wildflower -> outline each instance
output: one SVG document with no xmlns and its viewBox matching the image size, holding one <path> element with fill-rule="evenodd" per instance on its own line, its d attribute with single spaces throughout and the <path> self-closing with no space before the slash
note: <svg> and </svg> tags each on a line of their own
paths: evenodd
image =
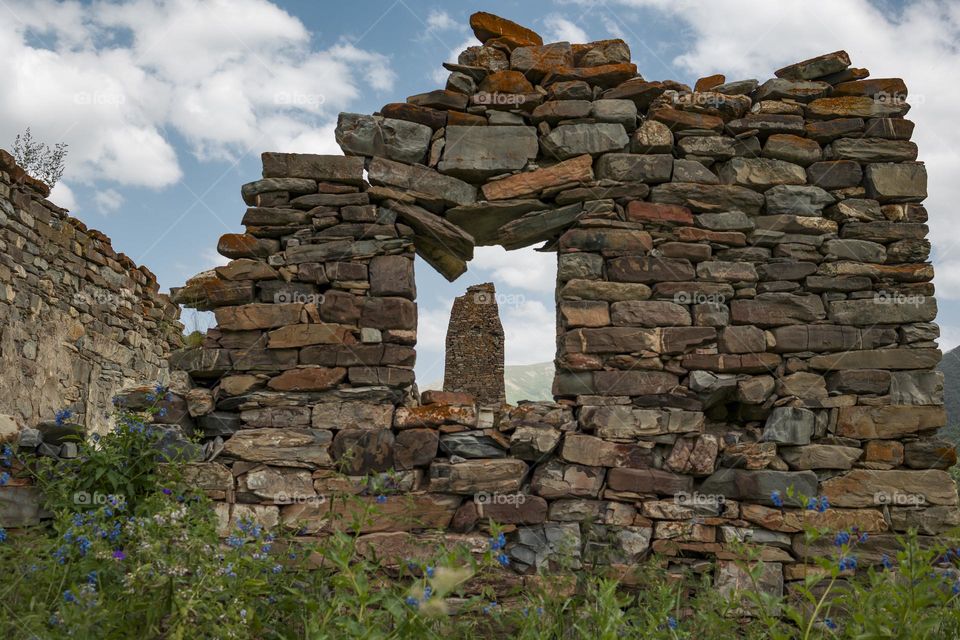
<svg viewBox="0 0 960 640">
<path fill-rule="evenodd" d="M 433 578 L 435 574 L 435 570 L 432 566 L 427 566 L 425 570 L 426 575 L 430 578 Z"/>
<path fill-rule="evenodd" d="M 771 492 L 770 499 L 774 506 L 779 507 L 777 508 L 782 508 L 784 503 L 783 502 L 780 492 L 776 490 Z"/>
<path fill-rule="evenodd" d="M 152 402 L 156 401 L 157 397 L 156 395 L 152 393 L 148 393 L 145 397 L 147 401 Z"/>
<path fill-rule="evenodd" d="M 425 601 L 431 597 L 432 593 L 432 587 L 428 585 L 424 588 L 424 592 L 423 599 Z"/>
<path fill-rule="evenodd" d="M 887 554 L 883 554 L 882 559 L 881 557 L 881 562 L 883 566 L 886 570 L 890 570 L 893 568 L 893 564 Z"/>
<path fill-rule="evenodd" d="M 818 510 L 819 502 L 816 498 L 812 497 L 808 499 L 806 509 L 811 511 Z"/>
<path fill-rule="evenodd" d="M 855 570 L 857 567 L 857 561 L 855 557 L 851 556 L 841 557 L 838 566 L 841 571 L 850 570 Z"/>
<path fill-rule="evenodd" d="M 6 541 L 8 536 L 6 530 L 2 527 L 0 527 L 0 543 L 2 543 Z"/>
<path fill-rule="evenodd" d="M 162 493 L 165 495 L 169 496 L 172 494 L 172 490 L 170 488 L 166 488 L 166 487 L 162 489 Z"/>
<path fill-rule="evenodd" d="M 504 534 L 500 533 L 496 538 L 490 538 L 490 550 L 496 551 L 502 549 L 506 546 L 506 539 Z"/>
<path fill-rule="evenodd" d="M 281 573 L 283 569 L 281 565 L 278 564 L 273 566 L 271 570 L 273 574 L 277 574 Z"/>
<path fill-rule="evenodd" d="M 834 540 L 834 545 L 839 547 L 848 544 L 850 540 L 850 535 L 846 531 L 842 531 L 837 534 Z"/>
<path fill-rule="evenodd" d="M 831 630 L 836 630 L 837 626 L 835 622 L 830 618 L 824 618 L 824 623 L 827 628 Z"/>
<path fill-rule="evenodd" d="M 6 485 L 9 481 L 11 476 L 8 472 L 2 472 L 4 473 L 0 473 L 0 486 L 2 486 Z"/>
<path fill-rule="evenodd" d="M 388 501 L 386 496 L 381 494 L 376 497 L 376 503 L 379 504 L 384 504 Z"/>
<path fill-rule="evenodd" d="M 482 610 L 484 614 L 489 614 L 493 611 L 499 606 L 497 602 L 493 601 L 488 605 L 484 606 Z"/>
<path fill-rule="evenodd" d="M 157 396 L 163 395 L 166 391 L 166 387 L 163 385 L 159 383 L 157 383 L 154 388 L 154 391 Z"/>
<path fill-rule="evenodd" d="M 667 618 L 667 625 L 670 629 L 674 630 L 678 628 L 678 623 L 675 617 L 671 616 Z"/>
<path fill-rule="evenodd" d="M 865 543 L 868 539 L 868 534 L 867 532 L 863 532 L 859 534 L 857 542 L 861 543 Z"/>
<path fill-rule="evenodd" d="M 405 601 L 407 605 L 415 607 L 419 606 L 419 600 L 413 596 L 408 596 L 405 600 Z"/>
<path fill-rule="evenodd" d="M 507 555 L 503 553 L 501 553 L 497 556 L 497 560 L 501 566 L 506 567 L 511 563 Z"/>
<path fill-rule="evenodd" d="M 955 595 L 960 594 L 960 583 L 955 582 L 952 587 L 952 593 Z"/>
<path fill-rule="evenodd" d="M 817 509 L 818 512 L 822 513 L 829 509 L 830 505 L 827 496 L 822 496 L 819 501 L 819 505 Z"/>
<path fill-rule="evenodd" d="M 158 411 L 158 416 L 160 417 L 164 417 L 167 415 L 168 411 L 166 407 L 161 407 Z"/>
<path fill-rule="evenodd" d="M 63 426 L 67 420 L 69 420 L 73 415 L 71 410 L 67 409 L 60 409 L 55 414 L 55 424 L 58 426 Z"/>
<path fill-rule="evenodd" d="M 245 609 L 241 609 L 239 613 L 240 613 L 240 615 L 241 619 L 245 620 L 247 615 L 247 613 Z"/>
<path fill-rule="evenodd" d="M 227 538 L 226 543 L 229 546 L 233 548 L 237 548 L 241 547 L 244 543 L 242 539 L 234 535 L 232 535 Z"/>
<path fill-rule="evenodd" d="M 112 555 L 113 559 L 119 560 L 121 561 L 125 559 L 126 555 L 123 550 L 119 549 L 118 549 L 114 551 Z"/>
<path fill-rule="evenodd" d="M 69 590 L 65 590 L 62 595 L 64 602 L 71 603 L 76 602 L 76 596 Z"/>
</svg>

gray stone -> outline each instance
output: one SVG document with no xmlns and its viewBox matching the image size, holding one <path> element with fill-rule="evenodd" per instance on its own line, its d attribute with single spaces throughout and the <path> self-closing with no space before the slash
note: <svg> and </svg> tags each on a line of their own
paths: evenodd
<svg viewBox="0 0 960 640">
<path fill-rule="evenodd" d="M 918 202 L 926 198 L 927 192 L 927 173 L 923 163 L 883 163 L 866 165 L 865 185 L 868 196 L 883 203 L 890 202 Z"/>
<path fill-rule="evenodd" d="M 596 155 L 613 151 L 621 151 L 629 144 L 629 138 L 623 125 L 615 123 L 598 123 L 596 124 L 584 124 L 562 125 L 554 129 L 547 135 L 541 138 L 540 144 L 546 157 L 561 160 L 585 154 Z"/>
<path fill-rule="evenodd" d="M 803 185 L 806 181 L 806 174 L 803 167 L 780 160 L 764 158 L 733 158 L 719 167 L 719 176 L 722 183 L 741 186 L 760 191 L 764 191 L 774 186 L 783 184 L 790 185 Z"/>
<path fill-rule="evenodd" d="M 841 159 L 852 160 L 862 163 L 872 163 L 913 161 L 917 159 L 918 149 L 916 144 L 907 140 L 891 140 L 880 138 L 841 138 L 832 142 L 826 150 L 826 159 Z"/>
<path fill-rule="evenodd" d="M 618 153 L 607 153 L 598 159 L 596 165 L 597 178 L 614 180 L 624 182 L 640 182 L 653 184 L 670 181 L 673 167 L 673 156 L 666 154 L 652 154 L 646 155 Z"/>
<path fill-rule="evenodd" d="M 809 443 L 815 429 L 816 416 L 811 410 L 795 407 L 778 407 L 773 409 L 767 419 L 764 427 L 763 436 L 764 441 L 790 445 L 805 445 Z"/>
<path fill-rule="evenodd" d="M 645 120 L 633 134 L 630 140 L 630 153 L 670 153 L 673 148 L 673 134 L 665 124 L 651 120 Z"/>
<path fill-rule="evenodd" d="M 779 214 L 786 214 L 804 216 L 820 216 L 824 207 L 834 203 L 836 199 L 826 191 L 816 186 L 796 185 L 777 185 L 767 190 L 764 194 L 766 205 L 766 213 L 770 215 Z"/>
<path fill-rule="evenodd" d="M 764 203 L 763 195 L 741 186 L 721 184 L 715 185 L 672 182 L 652 187 L 650 200 L 655 203 L 684 205 L 695 212 L 716 212 L 734 210 L 739 210 L 749 214 L 758 214 Z"/>
<path fill-rule="evenodd" d="M 775 78 L 767 81 L 759 87 L 753 97 L 754 101 L 788 99 L 800 102 L 806 102 L 827 95 L 833 87 L 829 84 L 821 81 L 797 80 L 791 80 L 780 78 Z"/>
<path fill-rule="evenodd" d="M 750 231 L 754 229 L 754 223 L 747 215 L 740 211 L 730 211 L 726 212 L 707 214 L 700 214 L 695 217 L 697 226 L 714 231 Z"/>
<path fill-rule="evenodd" d="M 601 99 L 593 102 L 590 112 L 590 116 L 598 122 L 613 123 L 618 123 L 624 126 L 626 131 L 630 132 L 637 128 L 637 106 L 632 100 L 618 99 Z"/>
<path fill-rule="evenodd" d="M 371 161 L 368 171 L 368 178 L 371 184 L 392 187 L 403 191 L 423 202 L 428 206 L 438 206 L 449 207 L 469 205 L 476 201 L 477 191 L 475 187 L 453 177 L 443 175 L 429 168 L 419 165 L 409 165 L 377 157 Z"/>
<path fill-rule="evenodd" d="M 441 160 L 437 167 L 440 173 L 451 175 L 472 182 L 479 182 L 495 175 L 521 169 L 531 160 L 537 157 L 538 150 L 536 130 L 532 127 L 500 126 L 473 127 L 469 126 L 447 126 L 446 131 L 446 142 Z"/>
<path fill-rule="evenodd" d="M 379 156 L 405 163 L 423 163 L 433 134 L 430 127 L 418 123 L 375 116 L 347 113 L 340 113 L 335 133 L 337 142 L 346 155 Z"/>
<path fill-rule="evenodd" d="M 440 448 L 443 452 L 469 459 L 482 458 L 501 458 L 506 457 L 507 453 L 498 441 L 482 432 L 461 432 L 450 434 L 440 436 Z"/>
<path fill-rule="evenodd" d="M 816 474 L 811 471 L 787 472 L 768 470 L 750 470 L 721 468 L 704 481 L 700 488 L 701 494 L 718 494 L 730 499 L 740 500 L 774 506 L 772 495 L 776 491 L 786 506 L 799 507 L 803 505 L 802 496 L 818 496 L 818 480 Z M 787 493 L 792 487 L 792 496 Z"/>
<path fill-rule="evenodd" d="M 673 168 L 672 180 L 676 182 L 681 182 L 707 184 L 719 184 L 719 178 L 701 163 L 697 161 L 682 159 L 674 159 Z"/>
<path fill-rule="evenodd" d="M 890 373 L 890 400 L 892 404 L 909 405 L 941 405 L 944 400 L 944 374 L 940 371 L 906 371 Z"/>
<path fill-rule="evenodd" d="M 857 262 L 876 263 L 881 264 L 885 262 L 887 257 L 885 247 L 881 244 L 864 240 L 840 239 L 826 240 L 821 249 L 828 259 L 852 260 Z"/>
</svg>

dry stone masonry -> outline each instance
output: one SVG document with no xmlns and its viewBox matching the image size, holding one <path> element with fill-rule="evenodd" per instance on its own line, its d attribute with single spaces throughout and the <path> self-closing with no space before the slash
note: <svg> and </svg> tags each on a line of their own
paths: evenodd
<svg viewBox="0 0 960 640">
<path fill-rule="evenodd" d="M 491 282 L 469 287 L 465 295 L 458 297 L 453 304 L 446 339 L 446 355 L 443 387 L 445 391 L 471 394 L 479 404 L 497 407 L 505 404 L 504 358 L 504 332 L 500 319 L 495 287 Z"/>
<path fill-rule="evenodd" d="M 167 380 L 167 358 L 171 350 L 182 346 L 182 326 L 179 322 L 179 308 L 160 292 L 154 274 L 113 249 L 109 238 L 83 224 L 47 200 L 49 187 L 27 175 L 8 152 L 0 150 L 0 415 L 0 441 L 15 440 L 22 429 L 31 428 L 26 447 L 35 447 L 41 443 L 31 427 L 38 426 L 45 432 L 54 428 L 51 422 L 58 411 L 71 410 L 70 422 L 94 431 L 106 429 L 113 394 L 136 383 Z"/>
<path fill-rule="evenodd" d="M 202 347 L 176 353 L 171 364 L 189 372 L 195 385 L 185 402 L 208 442 L 208 462 L 195 466 L 196 482 L 219 500 L 223 525 L 249 514 L 309 537 L 339 526 L 355 507 L 325 499 L 340 490 L 383 504 L 363 530 L 365 546 L 398 563 L 439 539 L 482 547 L 489 519 L 506 525 L 511 568 L 518 574 L 597 560 L 628 568 L 655 551 L 671 566 L 705 570 L 714 558 L 720 589 L 743 583 L 731 544 L 752 545 L 766 564 L 763 581 L 773 592 L 804 576 L 803 560 L 823 553 L 830 541 L 807 543 L 802 526 L 857 527 L 871 537 L 859 547 L 862 565 L 878 560 L 910 526 L 934 535 L 960 523 L 955 486 L 946 470 L 957 461 L 953 447 L 934 435 L 945 422 L 926 221 L 926 172 L 913 143 L 903 80 L 870 78 L 840 51 L 785 67 L 767 81 L 704 77 L 694 86 L 642 78 L 623 40 L 544 44 L 536 32 L 481 12 L 470 23 L 482 46 L 470 47 L 452 64 L 446 87 L 386 105 L 375 115 L 342 114 L 335 135 L 347 157 L 264 153 L 262 178 L 243 187 L 246 233 L 223 236 L 218 249 L 233 261 L 189 281 L 174 298 L 218 316 Z M 556 402 L 484 407 L 503 387 L 469 379 L 472 363 L 452 349 L 450 391 L 417 393 L 413 372 L 417 321 L 413 272 L 415 253 L 452 281 L 464 272 L 476 246 L 497 244 L 510 249 L 537 245 L 558 255 Z M 826 512 L 805 510 L 801 496 L 829 499 Z M 455 312 L 451 347 L 467 338 Z"/>
</svg>

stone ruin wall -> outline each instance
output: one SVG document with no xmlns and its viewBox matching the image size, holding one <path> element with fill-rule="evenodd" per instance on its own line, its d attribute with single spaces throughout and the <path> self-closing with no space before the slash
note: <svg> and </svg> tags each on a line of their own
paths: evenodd
<svg viewBox="0 0 960 640">
<path fill-rule="evenodd" d="M 926 221 L 926 174 L 913 143 L 903 81 L 871 78 L 841 51 L 786 67 L 766 82 L 707 77 L 694 86 L 641 78 L 623 41 L 546 45 L 530 30 L 482 12 L 470 20 L 481 45 L 463 52 L 445 88 L 384 106 L 377 115 L 341 114 L 336 136 L 346 156 L 264 153 L 262 179 L 243 186 L 245 233 L 221 237 L 218 250 L 232 262 L 188 281 L 173 300 L 216 313 L 218 325 L 199 347 L 176 352 L 170 365 L 188 372 L 194 386 L 179 400 L 203 437 L 205 462 L 191 466 L 191 479 L 215 498 L 223 530 L 247 515 L 310 538 L 342 525 L 358 507 L 326 498 L 344 490 L 377 505 L 378 515 L 363 526 L 361 547 L 394 564 L 427 553 L 436 541 L 484 549 L 489 518 L 506 526 L 510 564 L 497 586 L 525 585 L 537 569 L 599 561 L 625 569 L 656 552 L 668 569 L 714 570 L 721 589 L 743 583 L 731 544 L 743 541 L 761 554 L 764 586 L 777 593 L 805 575 L 804 560 L 825 553 L 830 540 L 807 544 L 802 526 L 857 527 L 871 536 L 857 548 L 862 568 L 895 551 L 895 536 L 911 527 L 932 536 L 960 523 L 956 488 L 946 470 L 956 459 L 953 447 L 934 436 L 945 421 Z M 540 246 L 558 254 L 558 339 L 555 402 L 491 407 L 461 393 L 416 391 L 413 374 L 417 321 L 413 272 L 415 253 L 452 281 L 465 271 L 475 245 Z M 804 509 L 790 490 L 830 500 L 824 513 Z"/>
<path fill-rule="evenodd" d="M 112 396 L 126 386 L 167 380 L 167 359 L 172 349 L 182 347 L 182 327 L 178 321 L 179 309 L 160 291 L 154 274 L 112 248 L 110 239 L 82 223 L 46 199 L 50 192 L 46 185 L 26 175 L 10 154 L 0 149 L 0 415 L 0 441 L 15 437 L 22 428 L 53 420 L 57 411 L 68 409 L 74 414 L 71 419 L 91 430 L 105 430 Z"/>
<path fill-rule="evenodd" d="M 470 394 L 480 405 L 499 406 L 506 404 L 504 369 L 504 332 L 500 318 L 494 283 L 485 283 L 469 287 L 465 294 L 455 299 L 448 324 L 445 347 L 444 391 Z"/>
</svg>

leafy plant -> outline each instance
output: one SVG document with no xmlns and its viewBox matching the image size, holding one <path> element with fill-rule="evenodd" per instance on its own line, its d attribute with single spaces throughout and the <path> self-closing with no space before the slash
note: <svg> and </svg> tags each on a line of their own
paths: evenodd
<svg viewBox="0 0 960 640">
<path fill-rule="evenodd" d="M 42 181 L 51 188 L 60 180 L 64 171 L 68 145 L 64 143 L 58 143 L 51 149 L 45 142 L 33 139 L 31 131 L 28 126 L 24 133 L 16 136 L 13 149 L 13 154 L 16 161 L 29 175 Z"/>
</svg>

